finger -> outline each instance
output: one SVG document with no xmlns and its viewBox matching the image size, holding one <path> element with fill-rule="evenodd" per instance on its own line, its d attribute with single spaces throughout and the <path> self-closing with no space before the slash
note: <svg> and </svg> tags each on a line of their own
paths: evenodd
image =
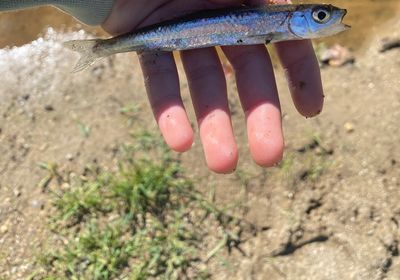
<svg viewBox="0 0 400 280">
<path fill-rule="evenodd" d="M 207 164 L 212 171 L 219 173 L 228 173 L 233 171 L 236 167 L 238 159 L 237 147 L 235 142 L 230 118 L 230 114 L 228 105 L 226 83 L 222 67 L 215 49 L 211 48 L 205 49 L 193 50 L 181 52 L 181 56 L 187 77 L 193 102 L 199 125 L 200 137 L 202 142 Z"/>
<path fill-rule="evenodd" d="M 306 40 L 304 41 L 294 41 L 282 42 L 275 44 L 278 55 L 285 71 L 289 86 L 290 91 L 295 105 L 298 111 L 303 115 L 307 117 L 311 117 L 317 115 L 322 111 L 323 103 L 323 91 L 319 67 L 318 61 L 316 57 L 310 40 Z M 291 0 L 270 0 L 267 2 L 274 4 L 282 4 L 291 3 Z M 254 2 L 262 2 L 265 0 L 251 0 Z"/>
<path fill-rule="evenodd" d="M 139 56 L 149 100 L 154 114 L 162 134 L 168 146 L 174 150 L 180 152 L 186 151 L 191 147 L 193 140 L 193 132 L 182 102 L 180 95 L 180 91 L 178 75 L 176 67 L 172 53 L 141 53 Z"/>
<path fill-rule="evenodd" d="M 265 47 L 259 45 L 257 46 L 245 46 L 223 47 L 224 52 L 234 68 L 235 72 L 238 90 L 240 98 L 246 117 L 248 140 L 251 153 L 253 158 L 257 164 L 267 167 L 274 165 L 281 160 L 283 152 L 283 141 L 280 106 L 271 61 Z"/>
<path fill-rule="evenodd" d="M 250 5 L 254 5 L 271 4 L 287 4 L 292 2 L 289 0 L 245 0 L 245 4 L 246 3 Z"/>
<path fill-rule="evenodd" d="M 230 5 L 236 5 L 241 4 L 246 0 L 211 0 L 209 1 L 217 4 Z"/>
<path fill-rule="evenodd" d="M 140 0 L 130 1 L 126 0 L 124 1 L 115 1 L 110 14 L 102 25 L 103 28 L 108 32 L 114 34 L 119 34 L 128 32 L 138 27 L 147 25 L 173 18 L 199 10 L 211 9 L 229 6 L 238 6 L 245 0 L 211 0 L 207 1 L 189 0 L 161 1 L 152 1 Z"/>
<path fill-rule="evenodd" d="M 290 90 L 295 106 L 300 113 L 306 117 L 312 117 L 319 114 L 322 110 L 324 97 L 318 61 L 314 52 L 311 42 L 312 41 L 306 40 L 305 41 L 281 42 L 276 44 L 277 52 L 286 74 Z"/>
<path fill-rule="evenodd" d="M 106 31 L 114 35 L 125 33 L 129 32 L 137 28 L 153 11 L 157 9 L 160 5 L 159 1 L 154 1 L 136 0 L 134 1 L 114 1 L 112 9 L 110 14 L 103 24 L 102 23 L 102 28 Z"/>
</svg>

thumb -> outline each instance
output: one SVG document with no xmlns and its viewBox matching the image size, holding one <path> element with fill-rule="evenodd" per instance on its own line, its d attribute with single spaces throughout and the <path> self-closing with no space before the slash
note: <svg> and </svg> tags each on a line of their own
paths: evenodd
<svg viewBox="0 0 400 280">
<path fill-rule="evenodd" d="M 245 2 L 245 0 L 210 0 L 208 1 L 215 4 L 226 5 L 236 5 L 241 4 Z"/>
<path fill-rule="evenodd" d="M 249 0 L 245 2 L 249 2 L 248 3 L 253 5 L 268 4 L 291 4 L 291 0 Z"/>
</svg>

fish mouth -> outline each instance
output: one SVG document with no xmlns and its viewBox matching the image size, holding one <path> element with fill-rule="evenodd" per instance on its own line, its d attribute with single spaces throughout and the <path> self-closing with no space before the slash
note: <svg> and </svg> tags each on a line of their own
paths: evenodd
<svg viewBox="0 0 400 280">
<path fill-rule="evenodd" d="M 347 30 L 351 28 L 351 26 L 347 24 L 343 23 L 343 21 L 347 13 L 347 10 L 345 9 L 340 10 L 342 11 L 342 15 L 341 19 L 342 25 L 345 31 L 346 30 Z"/>
</svg>

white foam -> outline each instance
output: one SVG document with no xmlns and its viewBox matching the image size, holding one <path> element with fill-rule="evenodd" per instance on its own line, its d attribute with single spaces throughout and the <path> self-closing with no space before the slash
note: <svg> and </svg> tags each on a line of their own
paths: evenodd
<svg viewBox="0 0 400 280">
<path fill-rule="evenodd" d="M 28 44 L 18 47 L 0 49 L 0 61 L 1 93 L 0 100 L 6 96 L 12 92 L 24 95 L 35 95 L 39 94 L 44 95 L 54 91 L 54 87 L 62 86 L 65 81 L 64 75 L 71 71 L 71 61 L 76 61 L 76 55 L 67 50 L 62 46 L 62 42 L 66 40 L 77 39 L 85 39 L 89 35 L 82 31 L 67 33 L 57 33 L 53 28 L 48 28 L 44 36 Z"/>
</svg>

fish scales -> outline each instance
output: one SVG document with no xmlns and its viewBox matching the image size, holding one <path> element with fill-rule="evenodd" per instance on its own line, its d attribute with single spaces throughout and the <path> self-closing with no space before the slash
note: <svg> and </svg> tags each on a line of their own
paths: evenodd
<svg viewBox="0 0 400 280">
<path fill-rule="evenodd" d="M 307 4 L 303 5 L 267 5 L 252 7 L 245 6 L 237 8 L 212 10 L 193 14 L 176 19 L 163 22 L 142 28 L 132 33 L 122 35 L 108 39 L 79 40 L 66 42 L 65 46 L 81 53 L 81 58 L 73 71 L 79 71 L 94 63 L 98 59 L 117 53 L 135 51 L 165 51 L 184 50 L 216 46 L 266 44 L 272 42 L 318 38 L 333 35 L 345 30 L 350 27 L 342 23 L 346 10 L 325 4 Z"/>
<path fill-rule="evenodd" d="M 255 10 L 257 11 L 245 11 L 241 13 L 233 13 L 209 18 L 173 23 L 169 25 L 156 27 L 150 31 L 140 32 L 124 37 L 117 37 L 113 40 L 109 41 L 110 45 L 104 47 L 112 47 L 113 51 L 122 52 L 132 51 L 140 47 L 144 50 L 152 49 L 159 50 L 181 50 L 219 45 L 227 45 L 262 44 L 273 39 L 269 39 L 269 35 L 274 34 L 287 34 L 294 39 L 294 35 L 289 33 L 288 26 L 284 24 L 285 20 L 288 16 L 288 12 L 283 11 L 279 12 L 267 13 L 263 11 Z"/>
</svg>

